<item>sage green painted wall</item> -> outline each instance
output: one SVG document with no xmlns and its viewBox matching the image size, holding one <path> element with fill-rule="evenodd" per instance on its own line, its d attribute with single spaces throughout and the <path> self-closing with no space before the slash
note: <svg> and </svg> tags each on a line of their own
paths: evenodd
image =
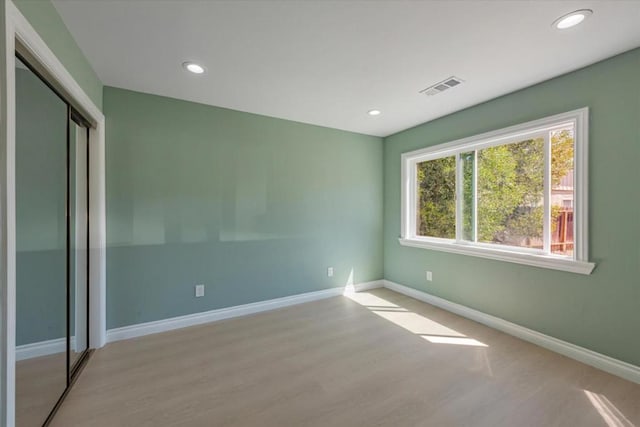
<svg viewBox="0 0 640 427">
<path fill-rule="evenodd" d="M 640 168 L 640 48 L 592 66 L 396 134 L 385 139 L 384 148 L 385 179 L 384 192 L 384 269 L 386 279 L 415 288 L 636 365 L 640 365 Z M 598 264 L 595 271 L 587 276 L 422 249 L 399 246 L 398 239 L 400 231 L 400 177 L 401 153 L 571 110 L 585 106 L 590 107 L 589 216 L 590 259 Z M 425 282 L 425 270 L 433 270 L 433 282 Z"/>
<path fill-rule="evenodd" d="M 382 279 L 382 139 L 109 87 L 105 87 L 107 206 L 107 324 L 111 328 L 346 285 L 352 270 L 355 283 Z M 206 284 L 206 297 L 194 298 L 195 284 Z M 335 277 L 327 277 L 327 266 L 335 267 Z"/>
<path fill-rule="evenodd" d="M 79 47 L 50 0 L 13 0 L 15 5 L 35 29 L 48 46 L 63 64 L 76 81 L 92 100 L 98 108 L 102 109 L 103 85 L 97 75 Z"/>
</svg>

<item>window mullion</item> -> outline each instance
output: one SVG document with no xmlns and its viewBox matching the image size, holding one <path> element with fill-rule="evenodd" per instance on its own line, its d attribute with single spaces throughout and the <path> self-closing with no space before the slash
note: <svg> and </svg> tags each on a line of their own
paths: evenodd
<svg viewBox="0 0 640 427">
<path fill-rule="evenodd" d="M 463 218 L 464 200 L 464 186 L 463 163 L 461 153 L 457 153 L 455 158 L 456 166 L 456 180 L 455 184 L 456 192 L 456 234 L 455 232 L 457 242 L 461 242 L 463 239 L 464 216 Z"/>
<path fill-rule="evenodd" d="M 409 193 L 411 196 L 408 201 L 410 207 L 408 216 L 406 219 L 409 225 L 406 231 L 409 236 L 414 237 L 417 235 L 417 225 L 418 199 L 419 195 L 418 191 L 419 185 L 417 182 L 417 162 L 411 162 L 408 171 L 410 178 L 409 183 L 410 189 Z"/>
<path fill-rule="evenodd" d="M 546 132 L 544 135 L 544 184 L 543 189 L 544 193 L 543 202 L 544 213 L 543 218 L 543 248 L 545 254 L 551 254 L 551 229 L 552 231 L 551 222 L 552 218 L 551 217 L 551 149 L 550 132 Z"/>
<path fill-rule="evenodd" d="M 478 239 L 478 217 L 477 213 L 478 201 L 478 163 L 478 150 L 474 150 L 473 171 L 472 195 L 473 199 L 473 206 L 472 211 L 473 225 L 472 234 L 473 242 L 477 243 Z"/>
</svg>

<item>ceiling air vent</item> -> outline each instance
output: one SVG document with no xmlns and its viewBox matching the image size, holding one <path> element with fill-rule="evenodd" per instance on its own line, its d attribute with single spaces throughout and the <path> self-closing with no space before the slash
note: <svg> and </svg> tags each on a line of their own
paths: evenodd
<svg viewBox="0 0 640 427">
<path fill-rule="evenodd" d="M 462 83 L 464 81 L 454 76 L 448 78 L 427 88 L 420 91 L 422 93 L 431 96 L 438 94 L 444 91 L 454 87 Z"/>
</svg>

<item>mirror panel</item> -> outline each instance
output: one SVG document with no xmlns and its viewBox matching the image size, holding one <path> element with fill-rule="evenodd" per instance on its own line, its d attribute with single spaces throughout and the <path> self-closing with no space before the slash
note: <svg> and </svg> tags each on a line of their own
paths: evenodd
<svg viewBox="0 0 640 427">
<path fill-rule="evenodd" d="M 67 105 L 31 71 L 17 60 L 16 77 L 16 307 L 16 426 L 41 426 L 67 386 L 67 279 L 66 275 L 67 243 L 66 215 Z"/>
<path fill-rule="evenodd" d="M 88 349 L 88 244 L 89 226 L 88 203 L 88 131 L 84 120 L 26 64 L 16 57 L 16 360 L 16 426 L 21 427 L 42 426 L 47 420 L 71 382 Z"/>
<path fill-rule="evenodd" d="M 87 347 L 87 268 L 88 204 L 87 181 L 87 129 L 71 121 L 70 126 L 69 174 L 71 190 L 69 194 L 70 208 L 70 291 L 69 295 L 70 345 L 70 365 L 72 370 Z"/>
</svg>

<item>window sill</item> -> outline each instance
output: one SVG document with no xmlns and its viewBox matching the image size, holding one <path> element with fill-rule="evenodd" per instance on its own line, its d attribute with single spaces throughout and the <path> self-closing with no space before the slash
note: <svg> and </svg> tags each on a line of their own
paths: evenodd
<svg viewBox="0 0 640 427">
<path fill-rule="evenodd" d="M 592 272 L 595 267 L 595 263 L 560 258 L 543 255 L 527 254 L 495 249 L 480 248 L 466 245 L 454 242 L 440 242 L 412 239 L 399 238 L 399 243 L 404 246 L 435 250 L 452 253 L 478 257 L 520 264 L 581 274 L 588 275 Z"/>
</svg>

